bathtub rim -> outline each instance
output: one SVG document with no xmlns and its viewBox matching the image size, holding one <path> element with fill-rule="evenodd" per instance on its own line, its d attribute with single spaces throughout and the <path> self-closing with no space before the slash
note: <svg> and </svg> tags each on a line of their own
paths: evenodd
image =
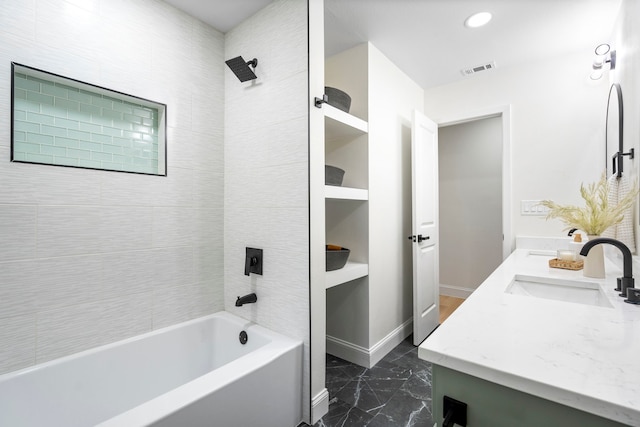
<svg viewBox="0 0 640 427">
<path fill-rule="evenodd" d="M 300 366 L 302 370 L 302 355 L 303 341 L 299 343 L 285 346 L 268 344 L 250 353 L 228 363 L 219 368 L 158 396 L 129 410 L 115 416 L 96 425 L 96 427 L 115 427 L 148 426 L 170 416 L 193 403 L 221 389 L 242 377 L 247 376 L 282 356 L 289 351 L 295 351 L 298 346 L 298 356 L 300 360 Z M 252 365 L 250 369 L 243 370 L 240 375 L 238 370 L 248 364 Z M 300 382 L 300 392 L 302 389 L 302 382 Z"/>
<path fill-rule="evenodd" d="M 303 341 L 293 339 L 227 312 L 223 311 L 194 320 L 205 320 L 212 316 L 219 315 L 227 318 L 242 327 L 250 336 L 252 332 L 264 334 L 271 338 L 270 342 L 245 355 L 231 361 L 216 369 L 162 394 L 152 399 L 100 423 L 95 427 L 113 427 L 146 426 L 170 416 L 180 410 L 216 391 L 223 388 L 239 378 L 246 376 L 268 364 L 290 351 L 297 351 L 301 370 L 303 369 Z M 251 367 L 248 369 L 241 369 L 247 366 Z M 302 381 L 299 388 L 302 390 Z"/>
<path fill-rule="evenodd" d="M 234 323 L 246 330 L 250 327 L 254 331 L 286 341 L 289 340 L 296 344 L 297 340 L 291 338 L 233 314 L 223 310 L 217 312 L 175 324 L 152 330 L 130 337 L 110 343 L 104 344 L 74 353 L 39 363 L 13 371 L 0 374 L 0 382 L 1 382 L 52 366 L 68 362 L 78 358 L 144 339 L 150 337 L 171 331 L 216 317 L 221 317 Z"/>
<path fill-rule="evenodd" d="M 303 341 L 291 338 L 224 310 L 161 328 L 111 343 L 106 344 L 0 375 L 0 382 L 7 381 L 42 370 L 66 363 L 73 363 L 74 360 L 182 328 L 195 324 L 205 322 L 213 318 L 221 318 L 238 328 L 247 331 L 248 335 L 257 334 L 265 336 L 269 342 L 217 368 L 134 407 L 98 423 L 97 426 L 108 427 L 138 425 L 143 426 L 148 425 L 167 417 L 199 399 L 224 387 L 238 378 L 248 375 L 275 360 L 289 351 L 297 351 L 301 370 L 303 369 Z M 302 381 L 299 388 L 302 390 Z"/>
</svg>

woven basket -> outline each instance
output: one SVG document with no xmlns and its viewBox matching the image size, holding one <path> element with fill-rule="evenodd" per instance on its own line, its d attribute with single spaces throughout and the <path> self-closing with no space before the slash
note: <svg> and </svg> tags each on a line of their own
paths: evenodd
<svg viewBox="0 0 640 427">
<path fill-rule="evenodd" d="M 562 260 L 556 258 L 549 260 L 549 266 L 552 268 L 556 268 L 572 270 L 579 270 L 583 269 L 584 265 L 583 260 L 570 261 Z"/>
</svg>

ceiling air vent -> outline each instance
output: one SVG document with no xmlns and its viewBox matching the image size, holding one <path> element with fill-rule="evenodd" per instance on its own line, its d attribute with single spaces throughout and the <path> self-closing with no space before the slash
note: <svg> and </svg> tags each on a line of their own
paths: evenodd
<svg viewBox="0 0 640 427">
<path fill-rule="evenodd" d="M 461 72 L 463 76 L 469 76 L 477 73 L 494 69 L 496 66 L 494 61 L 488 63 L 472 67 L 462 69 Z"/>
</svg>

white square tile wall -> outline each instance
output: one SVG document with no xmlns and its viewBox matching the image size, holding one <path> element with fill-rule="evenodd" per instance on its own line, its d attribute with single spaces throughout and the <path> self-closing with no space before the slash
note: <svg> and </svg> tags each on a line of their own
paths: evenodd
<svg viewBox="0 0 640 427">
<path fill-rule="evenodd" d="M 5 0 L 0 15 L 2 46 L 0 53 L 0 116 L 8 118 L 11 107 L 11 61 L 167 104 L 168 121 L 168 177 L 162 177 L 15 163 L 10 163 L 10 120 L 0 122 L 0 317 L 0 374 L 223 309 L 224 249 L 223 241 L 224 211 L 224 35 L 163 2 L 142 0 L 69 2 L 61 0 Z M 83 129 L 67 129 L 67 136 L 83 136 L 70 131 L 93 133 L 92 123 L 83 123 Z M 55 96 L 55 87 L 44 89 L 42 96 Z"/>
</svg>

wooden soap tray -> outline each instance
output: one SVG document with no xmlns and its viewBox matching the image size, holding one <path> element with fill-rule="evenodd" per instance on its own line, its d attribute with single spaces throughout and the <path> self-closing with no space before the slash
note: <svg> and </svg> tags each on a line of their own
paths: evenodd
<svg viewBox="0 0 640 427">
<path fill-rule="evenodd" d="M 583 269 L 584 264 L 583 260 L 571 261 L 566 261 L 555 258 L 548 261 L 551 268 L 556 268 L 572 270 L 579 270 Z"/>
</svg>

